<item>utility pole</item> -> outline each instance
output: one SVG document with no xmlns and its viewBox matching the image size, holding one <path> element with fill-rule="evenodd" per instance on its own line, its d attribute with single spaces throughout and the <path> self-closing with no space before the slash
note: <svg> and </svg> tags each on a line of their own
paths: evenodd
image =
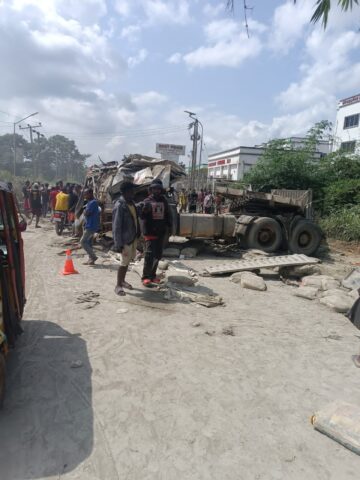
<svg viewBox="0 0 360 480">
<path fill-rule="evenodd" d="M 38 176 L 39 172 L 40 160 L 40 151 L 41 147 L 40 142 L 40 137 L 45 137 L 45 136 L 33 128 L 33 132 L 37 135 L 38 145 L 37 158 L 36 163 L 36 167 L 35 178 Z"/>
<path fill-rule="evenodd" d="M 190 173 L 190 189 L 194 189 L 197 175 L 197 156 L 198 142 L 201 138 L 200 163 L 201 164 L 202 147 L 203 137 L 203 126 L 200 121 L 196 117 L 195 112 L 185 111 L 194 122 L 189 125 L 189 129 L 193 127 L 193 133 L 191 136 L 191 140 L 193 141 L 192 158 Z M 199 128 L 199 124 L 202 129 L 202 135 L 200 138 L 199 132 L 198 134 Z M 200 165 L 199 166 L 199 172 L 200 170 Z"/>
<path fill-rule="evenodd" d="M 42 126 L 41 122 L 40 121 L 38 125 L 32 125 L 28 124 L 27 127 L 25 127 L 19 126 L 19 129 L 23 130 L 27 130 L 28 128 L 30 135 L 31 149 L 31 153 L 33 172 L 34 178 L 36 179 L 37 172 L 34 151 L 33 136 L 33 132 L 34 128 L 37 128 Z"/>
<path fill-rule="evenodd" d="M 13 123 L 13 155 L 14 153 L 13 170 L 14 176 L 16 176 L 16 125 L 29 118 L 38 114 L 38 112 L 35 112 L 18 121 Z"/>
</svg>

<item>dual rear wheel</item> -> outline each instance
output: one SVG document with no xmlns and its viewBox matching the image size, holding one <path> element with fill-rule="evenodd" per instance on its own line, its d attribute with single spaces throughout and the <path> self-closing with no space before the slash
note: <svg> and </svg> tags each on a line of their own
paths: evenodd
<svg viewBox="0 0 360 480">
<path fill-rule="evenodd" d="M 282 227 L 278 221 L 269 217 L 259 217 L 250 225 L 247 237 L 247 245 L 249 248 L 258 249 L 268 253 L 272 253 L 280 249 L 283 244 L 284 237 Z M 304 219 L 298 221 L 292 229 L 290 233 L 290 238 L 288 244 L 288 249 L 293 253 L 298 253 L 308 255 L 313 255 L 320 245 L 322 236 L 321 231 L 317 225 Z"/>
</svg>

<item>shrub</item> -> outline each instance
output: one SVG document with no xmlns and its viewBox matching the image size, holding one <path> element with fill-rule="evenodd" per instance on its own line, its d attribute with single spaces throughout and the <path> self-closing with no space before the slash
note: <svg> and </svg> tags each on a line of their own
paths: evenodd
<svg viewBox="0 0 360 480">
<path fill-rule="evenodd" d="M 356 178 L 346 179 L 338 180 L 326 187 L 324 191 L 324 213 L 327 214 L 340 209 L 346 206 L 350 206 L 360 204 L 360 179 Z"/>
<path fill-rule="evenodd" d="M 327 236 L 335 239 L 347 241 L 360 241 L 360 205 L 355 205 L 351 207 L 344 207 L 332 213 L 326 217 L 320 220 L 320 225 Z"/>
</svg>

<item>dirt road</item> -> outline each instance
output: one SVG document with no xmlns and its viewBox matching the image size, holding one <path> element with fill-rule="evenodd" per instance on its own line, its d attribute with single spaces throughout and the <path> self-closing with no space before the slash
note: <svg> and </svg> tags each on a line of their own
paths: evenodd
<svg viewBox="0 0 360 480">
<path fill-rule="evenodd" d="M 200 282 L 224 297 L 225 306 L 209 309 L 193 304 L 174 303 L 163 300 L 159 293 L 141 288 L 138 276 L 131 272 L 128 279 L 139 288 L 122 300 L 113 294 L 115 267 L 105 262 L 93 267 L 82 266 L 83 259 L 75 254 L 74 263 L 80 274 L 66 277 L 59 275 L 65 259 L 59 255 L 58 239 L 49 227 L 37 230 L 32 227 L 24 234 L 27 254 L 27 305 L 23 324 L 25 332 L 8 359 L 8 387 L 4 410 L 0 413 L 0 480 L 50 479 L 119 480 L 222 480 L 287 479 L 346 480 L 359 478 L 359 457 L 312 429 L 308 419 L 314 412 L 337 398 L 360 404 L 359 371 L 351 362 L 351 355 L 359 352 L 359 333 L 344 316 L 332 312 L 320 304 L 292 296 L 290 287 L 270 278 L 267 293 L 244 290 L 227 279 L 205 278 Z M 79 295 L 89 291 L 99 293 L 98 303 L 77 303 Z M 199 258 L 186 263 L 200 269 L 207 260 Z M 231 326 L 235 335 L 225 335 L 222 330 Z"/>
</svg>

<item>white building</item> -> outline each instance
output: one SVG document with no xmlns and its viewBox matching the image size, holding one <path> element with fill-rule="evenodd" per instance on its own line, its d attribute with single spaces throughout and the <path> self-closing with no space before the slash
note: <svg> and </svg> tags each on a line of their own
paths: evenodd
<svg viewBox="0 0 360 480">
<path fill-rule="evenodd" d="M 350 153 L 360 153 L 360 94 L 339 101 L 337 111 L 336 123 L 335 127 L 333 149 L 334 151 L 341 150 Z"/>
<path fill-rule="evenodd" d="M 208 178 L 221 178 L 235 181 L 243 179 L 245 174 L 250 171 L 252 167 L 256 164 L 260 156 L 265 152 L 266 144 L 252 147 L 241 146 L 228 150 L 213 154 L 208 156 Z M 316 151 L 314 154 L 314 159 L 317 160 L 330 152 L 330 144 L 326 141 L 321 141 L 317 146 Z M 303 146 L 305 141 L 304 137 L 292 137 L 288 139 L 295 148 Z"/>
</svg>

